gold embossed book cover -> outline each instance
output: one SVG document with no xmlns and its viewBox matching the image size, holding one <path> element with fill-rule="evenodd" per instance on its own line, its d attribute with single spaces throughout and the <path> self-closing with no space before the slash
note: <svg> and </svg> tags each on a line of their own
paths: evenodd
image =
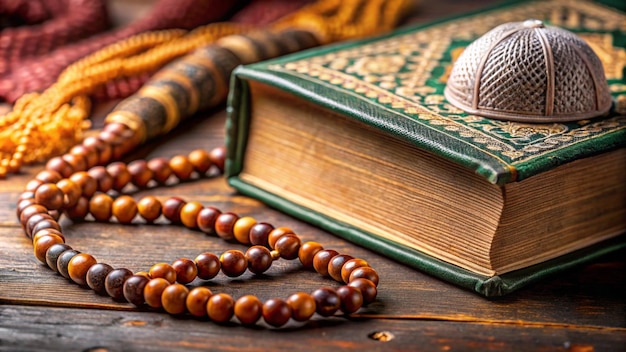
<svg viewBox="0 0 626 352">
<path fill-rule="evenodd" d="M 549 0 L 512 3 L 421 26 L 405 28 L 382 37 L 320 48 L 236 69 L 229 100 L 227 176 L 230 184 L 241 192 L 356 243 L 486 296 L 504 295 L 544 277 L 626 246 L 623 234 L 626 229 L 626 48 L 626 15 L 613 8 L 590 1 Z M 469 44 L 499 24 L 536 19 L 571 31 L 584 40 L 600 58 L 614 103 L 606 116 L 567 122 L 522 123 L 487 118 L 463 112 L 445 100 L 444 91 L 453 63 Z"/>
</svg>

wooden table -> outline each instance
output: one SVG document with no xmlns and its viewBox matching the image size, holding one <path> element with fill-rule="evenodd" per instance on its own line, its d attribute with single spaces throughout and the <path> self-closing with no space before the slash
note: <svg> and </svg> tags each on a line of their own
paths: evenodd
<svg viewBox="0 0 626 352">
<path fill-rule="evenodd" d="M 626 349 L 626 251 L 619 253 L 526 288 L 507 297 L 489 300 L 448 284 L 350 243 L 272 209 L 253 199 L 239 195 L 220 177 L 182 184 L 178 186 L 141 191 L 136 195 L 151 194 L 163 197 L 176 195 L 277 225 L 291 227 L 305 240 L 315 240 L 330 248 L 368 260 L 381 276 L 378 299 L 351 317 L 316 318 L 304 324 L 291 322 L 285 327 L 275 330 L 262 322 L 251 328 L 234 323 L 223 324 L 187 317 L 174 317 L 162 312 L 136 308 L 130 304 L 117 302 L 71 283 L 37 262 L 32 253 L 32 247 L 15 218 L 15 202 L 24 185 L 42 167 L 36 166 L 0 183 L 0 351 L 60 350 L 87 351 L 158 350 L 336 350 L 539 350 L 614 351 Z M 114 225 L 89 222 L 77 224 L 64 220 L 63 224 L 69 245 L 95 256 L 98 260 L 135 271 L 145 270 L 157 262 L 170 262 L 180 257 L 194 257 L 205 250 L 219 253 L 232 248 L 246 248 L 191 230 L 164 225 Z M 336 286 L 333 281 L 299 269 L 296 263 L 280 261 L 265 275 L 256 278 L 248 273 L 238 280 L 221 276 L 210 282 L 193 283 L 206 285 L 215 292 L 225 292 L 237 297 L 251 292 L 263 299 L 283 297 L 295 291 L 311 291 L 322 285 Z M 199 115 L 160 141 L 147 145 L 132 155 L 150 157 L 184 154 L 195 148 L 212 148 L 223 144 L 224 110 L 220 109 Z M 488 1 L 456 3 L 448 0 L 444 6 L 423 5 L 410 20 L 418 22 L 469 9 Z"/>
</svg>

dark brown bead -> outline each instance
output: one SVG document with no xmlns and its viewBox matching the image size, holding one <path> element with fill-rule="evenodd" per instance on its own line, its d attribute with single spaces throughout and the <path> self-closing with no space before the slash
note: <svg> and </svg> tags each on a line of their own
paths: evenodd
<svg viewBox="0 0 626 352">
<path fill-rule="evenodd" d="M 30 217 L 28 219 L 24 225 L 24 229 L 27 236 L 27 237 L 32 238 L 34 233 L 33 229 L 36 225 L 45 220 L 51 221 L 55 221 L 54 220 L 48 213 L 37 213 L 39 214 L 34 214 Z"/>
<path fill-rule="evenodd" d="M 148 168 L 153 171 L 153 177 L 156 182 L 160 184 L 165 184 L 172 174 L 173 172 L 169 164 L 167 159 L 163 158 L 155 158 L 148 161 L 147 164 Z"/>
<path fill-rule="evenodd" d="M 140 188 L 144 188 L 148 186 L 149 182 L 153 177 L 153 172 L 149 169 L 145 160 L 136 160 L 131 162 L 127 166 L 129 172 L 130 172 L 132 179 L 132 183 L 136 186 Z"/>
<path fill-rule="evenodd" d="M 39 180 L 45 183 L 56 183 L 62 179 L 63 177 L 61 174 L 53 170 L 42 170 L 42 171 L 38 173 L 35 177 L 35 179 Z"/>
<path fill-rule="evenodd" d="M 280 299 L 269 299 L 263 304 L 262 311 L 262 315 L 264 319 L 268 324 L 272 326 L 277 327 L 281 326 L 288 322 L 291 316 L 291 308 L 284 300 Z"/>
<path fill-rule="evenodd" d="M 180 314 L 184 313 L 186 308 L 186 300 L 189 292 L 188 288 L 181 284 L 173 284 L 167 287 L 166 287 L 162 294 L 162 304 L 165 311 L 173 315 Z"/>
<path fill-rule="evenodd" d="M 368 280 L 374 283 L 375 286 L 378 286 L 379 281 L 379 277 L 377 273 L 373 268 L 369 267 L 359 267 L 352 271 L 348 279 L 348 283 L 359 278 L 363 278 Z"/>
<path fill-rule="evenodd" d="M 106 165 L 111 160 L 112 156 L 112 146 L 97 137 L 91 136 L 84 139 L 82 144 L 87 147 L 90 147 L 96 150 L 98 157 L 98 164 L 102 165 Z"/>
<path fill-rule="evenodd" d="M 250 243 L 254 245 L 258 245 L 268 247 L 268 238 L 269 234 L 274 228 L 272 225 L 264 222 L 260 222 L 262 223 L 257 223 L 251 227 L 249 233 L 249 237 Z"/>
<path fill-rule="evenodd" d="M 363 297 L 359 289 L 349 286 L 340 286 L 336 291 L 340 299 L 340 309 L 346 314 L 350 314 L 355 312 L 360 309 L 363 304 Z"/>
<path fill-rule="evenodd" d="M 111 218 L 112 214 L 112 209 L 113 199 L 108 195 L 103 193 L 99 193 L 92 197 L 89 203 L 89 212 L 97 221 L 106 222 Z"/>
<path fill-rule="evenodd" d="M 180 214 L 182 207 L 187 203 L 183 199 L 176 197 L 169 198 L 163 203 L 162 210 L 163 215 L 172 223 L 177 224 L 181 222 Z"/>
<path fill-rule="evenodd" d="M 187 310 L 191 315 L 198 317 L 202 317 L 207 315 L 207 305 L 209 300 L 212 295 L 211 289 L 201 286 L 197 287 L 189 291 L 185 302 Z"/>
<path fill-rule="evenodd" d="M 275 249 L 275 245 L 278 240 L 279 239 L 283 236 L 287 234 L 294 234 L 293 230 L 289 228 L 285 227 L 274 228 L 269 234 L 268 237 L 268 244 L 270 248 Z"/>
<path fill-rule="evenodd" d="M 27 222 L 30 217 L 36 214 L 47 214 L 48 210 L 44 207 L 41 205 L 37 204 L 33 204 L 24 208 L 20 214 L 19 220 L 23 227 L 25 227 Z"/>
<path fill-rule="evenodd" d="M 99 163 L 99 159 L 97 151 L 94 146 L 86 146 L 81 144 L 75 146 L 70 149 L 69 153 L 74 155 L 81 156 L 85 160 L 87 168 L 90 168 L 97 165 Z"/>
<path fill-rule="evenodd" d="M 35 200 L 40 204 L 50 210 L 55 210 L 61 208 L 64 204 L 64 195 L 61 189 L 58 188 L 56 184 L 49 183 L 45 183 L 38 187 L 35 192 Z"/>
<path fill-rule="evenodd" d="M 19 220 L 19 218 L 20 216 L 22 211 L 28 206 L 37 204 L 34 198 L 30 198 L 26 199 L 22 199 L 18 201 L 16 208 L 16 215 Z"/>
<path fill-rule="evenodd" d="M 350 281 L 349 286 L 359 289 L 363 297 L 363 301 L 364 305 L 368 304 L 374 301 L 376 297 L 377 293 L 377 289 L 375 284 L 371 281 L 363 278 L 359 278 Z"/>
<path fill-rule="evenodd" d="M 198 273 L 198 269 L 195 263 L 189 259 L 185 258 L 181 258 L 176 260 L 172 263 L 172 266 L 176 272 L 176 279 L 178 283 L 184 284 L 191 283 L 196 277 Z"/>
<path fill-rule="evenodd" d="M 50 229 L 55 230 L 60 232 L 61 228 L 57 221 L 53 219 L 43 219 L 35 224 L 32 228 L 31 230 L 31 234 L 34 234 L 41 230 L 48 229 Z"/>
<path fill-rule="evenodd" d="M 292 295 L 287 299 L 286 303 L 290 306 L 292 313 L 292 318 L 297 321 L 305 321 L 311 318 L 311 316 L 315 313 L 316 309 L 316 305 L 315 301 L 313 297 L 307 293 L 299 292 Z"/>
<path fill-rule="evenodd" d="M 149 271 L 150 278 L 163 278 L 170 283 L 174 283 L 176 280 L 176 272 L 174 268 L 170 265 L 166 263 L 157 263 L 152 266 Z"/>
<path fill-rule="evenodd" d="M 328 265 L 330 261 L 334 256 L 339 255 L 338 251 L 332 250 L 320 250 L 314 255 L 313 262 L 313 266 L 316 271 L 320 274 L 324 276 L 328 276 Z"/>
<path fill-rule="evenodd" d="M 144 295 L 144 291 L 146 284 L 151 280 L 147 276 L 143 275 L 136 274 L 128 278 L 125 282 L 123 288 L 123 294 L 125 299 L 136 306 L 142 306 L 145 302 Z"/>
<path fill-rule="evenodd" d="M 64 243 L 64 239 L 60 236 L 52 233 L 47 234 L 39 237 L 33 241 L 34 251 L 35 256 L 41 263 L 46 264 L 46 253 L 49 248 L 55 244 Z M 42 231 L 49 232 L 48 230 L 40 230 Z"/>
<path fill-rule="evenodd" d="M 161 203 L 156 197 L 152 196 L 146 196 L 141 199 L 137 204 L 137 210 L 141 217 L 145 219 L 146 221 L 150 223 L 157 219 L 161 215 L 162 207 Z"/>
<path fill-rule="evenodd" d="M 107 172 L 112 176 L 113 180 L 112 189 L 119 191 L 121 190 L 132 181 L 132 177 L 125 163 L 119 162 L 113 162 L 106 167 Z"/>
<path fill-rule="evenodd" d="M 27 183 L 25 187 L 25 191 L 30 191 L 35 192 L 38 187 L 45 183 L 45 182 L 36 179 L 32 179 Z"/>
<path fill-rule="evenodd" d="M 87 272 L 86 279 L 87 284 L 91 289 L 100 294 L 106 293 L 106 287 L 105 283 L 107 275 L 115 269 L 108 264 L 102 263 L 97 263 L 91 266 Z"/>
<path fill-rule="evenodd" d="M 207 313 L 210 319 L 216 322 L 221 323 L 229 321 L 232 317 L 234 313 L 234 307 L 235 303 L 232 297 L 228 294 L 220 293 L 210 297 L 207 304 Z"/>
<path fill-rule="evenodd" d="M 316 242 L 309 241 L 302 244 L 298 252 L 298 257 L 304 268 L 311 269 L 313 268 L 313 262 L 315 254 L 323 249 L 322 245 Z"/>
<path fill-rule="evenodd" d="M 81 186 L 70 180 L 66 178 L 61 180 L 57 183 L 57 187 L 63 192 L 64 196 L 64 208 L 70 208 L 75 206 L 82 194 L 82 190 Z"/>
<path fill-rule="evenodd" d="M 225 240 L 230 240 L 234 239 L 234 235 L 233 231 L 234 225 L 239 217 L 235 214 L 230 212 L 226 212 L 219 215 L 216 220 L 215 225 L 215 231 L 219 237 Z"/>
<path fill-rule="evenodd" d="M 209 153 L 201 149 L 192 151 L 188 156 L 188 160 L 196 171 L 202 175 L 206 173 L 210 168 L 212 164 Z"/>
<path fill-rule="evenodd" d="M 67 178 L 71 176 L 74 171 L 69 163 L 61 158 L 62 157 L 58 156 L 50 159 L 46 164 L 45 169 L 56 172 L 62 176 L 62 177 Z"/>
<path fill-rule="evenodd" d="M 207 252 L 198 255 L 195 259 L 195 263 L 198 270 L 197 276 L 204 280 L 208 280 L 213 278 L 219 273 L 221 266 L 219 258 L 214 254 Z"/>
<path fill-rule="evenodd" d="M 137 205 L 135 201 L 131 196 L 125 195 L 121 195 L 113 201 L 112 206 L 112 215 L 117 219 L 119 223 L 126 224 L 130 224 L 136 215 L 138 211 Z"/>
<path fill-rule="evenodd" d="M 65 154 L 60 157 L 64 160 L 71 166 L 74 173 L 81 171 L 85 171 L 86 169 L 86 160 L 79 156 L 71 154 Z"/>
<path fill-rule="evenodd" d="M 114 180 L 113 176 L 109 174 L 104 166 L 95 166 L 87 171 L 88 174 L 96 180 L 97 184 L 97 190 L 101 192 L 105 193 L 109 191 L 113 188 Z"/>
<path fill-rule="evenodd" d="M 224 168 L 226 157 L 226 149 L 223 147 L 219 147 L 211 150 L 209 154 L 210 159 L 212 163 L 213 164 L 217 167 L 221 174 L 222 173 L 224 172 Z"/>
<path fill-rule="evenodd" d="M 57 261 L 59 257 L 64 251 L 73 249 L 69 245 L 62 243 L 58 244 L 53 244 L 46 252 L 46 263 L 50 269 L 58 273 L 57 265 Z"/>
<path fill-rule="evenodd" d="M 248 269 L 252 272 L 256 274 L 261 274 L 270 268 L 273 261 L 272 257 L 269 250 L 265 247 L 261 246 L 251 246 L 246 252 L 245 257 L 248 264 Z"/>
<path fill-rule="evenodd" d="M 251 295 L 246 295 L 241 297 L 235 302 L 234 311 L 235 316 L 237 317 L 242 324 L 249 325 L 256 323 L 262 314 L 262 310 L 263 306 L 261 301 L 255 296 Z"/>
<path fill-rule="evenodd" d="M 88 198 L 94 195 L 97 190 L 98 184 L 97 186 L 97 181 L 86 172 L 85 171 L 81 171 L 70 175 L 69 179 L 79 185 L 81 188 L 82 195 Z"/>
<path fill-rule="evenodd" d="M 183 225 L 189 228 L 193 229 L 197 228 L 197 219 L 198 213 L 202 210 L 203 206 L 200 202 L 192 201 L 185 204 L 181 209 L 180 217 Z"/>
<path fill-rule="evenodd" d="M 81 221 L 86 217 L 89 212 L 89 202 L 88 198 L 84 197 L 80 197 L 77 202 L 73 207 L 66 209 L 65 214 L 73 221 Z"/>
<path fill-rule="evenodd" d="M 198 212 L 196 222 L 199 229 L 203 232 L 207 234 L 215 234 L 215 224 L 217 217 L 221 214 L 220 210 L 214 207 L 209 206 L 205 207 Z"/>
<path fill-rule="evenodd" d="M 151 307 L 156 308 L 160 308 L 162 305 L 162 299 L 161 299 L 163 291 L 170 285 L 169 281 L 163 278 L 153 278 L 145 285 L 144 292 L 144 299 L 145 303 Z"/>
<path fill-rule="evenodd" d="M 316 303 L 316 312 L 322 316 L 330 316 L 334 314 L 340 307 L 340 299 L 337 293 L 334 289 L 327 287 L 323 287 L 316 290 L 311 294 Z"/>
<path fill-rule="evenodd" d="M 301 246 L 301 239 L 295 234 L 286 234 L 277 240 L 274 247 L 279 252 L 281 257 L 285 259 L 290 260 L 294 259 L 298 257 L 298 253 Z"/>
<path fill-rule="evenodd" d="M 80 253 L 81 252 L 71 249 L 69 249 L 60 254 L 57 259 L 57 271 L 64 277 L 68 279 L 70 278 L 68 270 L 68 266 L 71 259 L 76 255 Z"/>
<path fill-rule="evenodd" d="M 339 282 L 343 282 L 341 274 L 342 269 L 345 263 L 354 258 L 349 255 L 341 254 L 333 257 L 330 261 L 328 265 L 328 274 L 334 279 Z"/>
<path fill-rule="evenodd" d="M 83 286 L 87 284 L 86 279 L 87 272 L 91 266 L 97 263 L 95 258 L 89 254 L 85 253 L 81 253 L 76 255 L 69 261 L 68 266 L 68 273 L 70 277 L 73 281 L 79 285 Z"/>
<path fill-rule="evenodd" d="M 119 300 L 124 299 L 123 290 L 124 285 L 125 281 L 133 275 L 132 271 L 125 268 L 118 268 L 110 272 L 106 277 L 105 282 L 106 293 L 114 299 Z"/>
<path fill-rule="evenodd" d="M 176 155 L 169 160 L 169 165 L 175 175 L 179 180 L 184 181 L 190 179 L 191 176 L 194 169 L 193 166 L 186 156 L 180 155 Z"/>
<path fill-rule="evenodd" d="M 223 253 L 220 257 L 221 271 L 227 276 L 232 277 L 236 277 L 242 275 L 245 271 L 248 265 L 245 256 L 241 251 L 235 250 L 228 250 Z"/>
</svg>

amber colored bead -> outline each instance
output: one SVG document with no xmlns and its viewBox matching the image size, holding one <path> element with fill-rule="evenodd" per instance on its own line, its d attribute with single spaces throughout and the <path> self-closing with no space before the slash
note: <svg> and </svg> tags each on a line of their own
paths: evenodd
<svg viewBox="0 0 626 352">
<path fill-rule="evenodd" d="M 363 297 L 359 289 L 351 286 L 342 286 L 338 288 L 337 287 L 336 291 L 340 299 L 340 309 L 346 314 L 350 314 L 355 312 L 360 309 L 363 304 Z"/>
<path fill-rule="evenodd" d="M 273 261 L 272 257 L 269 250 L 265 247 L 261 246 L 252 246 L 246 251 L 245 256 L 246 260 L 248 264 L 248 269 L 252 272 L 256 274 L 261 274 L 270 268 Z"/>
<path fill-rule="evenodd" d="M 97 263 L 95 258 L 89 254 L 85 253 L 81 253 L 76 255 L 69 261 L 68 266 L 68 273 L 70 277 L 73 281 L 79 285 L 83 286 L 87 284 L 86 279 L 87 272 L 91 266 Z"/>
<path fill-rule="evenodd" d="M 69 153 L 82 157 L 85 160 L 87 168 L 90 168 L 97 165 L 99 162 L 99 157 L 96 150 L 93 146 L 87 146 L 80 144 L 75 146 L 70 149 Z"/>
<path fill-rule="evenodd" d="M 72 174 L 69 179 L 79 185 L 81 188 L 82 195 L 88 198 L 94 195 L 97 190 L 98 184 L 97 186 L 97 181 L 86 172 L 83 171 Z"/>
<path fill-rule="evenodd" d="M 338 251 L 332 250 L 320 250 L 314 255 L 313 262 L 313 266 L 316 271 L 320 274 L 324 276 L 328 275 L 328 265 L 330 261 L 334 256 L 339 255 Z"/>
<path fill-rule="evenodd" d="M 279 252 L 281 257 L 285 259 L 290 260 L 294 259 L 298 257 L 298 253 L 301 246 L 301 239 L 295 234 L 285 234 L 276 241 L 275 245 L 275 249 Z"/>
<path fill-rule="evenodd" d="M 69 163 L 61 158 L 62 157 L 58 156 L 50 159 L 46 164 L 45 168 L 48 170 L 54 171 L 58 173 L 64 178 L 70 177 L 74 171 Z"/>
<path fill-rule="evenodd" d="M 233 235 L 237 241 L 243 244 L 249 244 L 250 240 L 249 235 L 251 227 L 255 225 L 257 221 L 252 217 L 247 216 L 241 217 L 235 222 L 233 229 Z"/>
<path fill-rule="evenodd" d="M 122 300 L 124 298 L 123 291 L 124 282 L 134 274 L 129 269 L 123 268 L 113 269 L 106 277 L 105 282 L 106 293 L 114 299 L 118 300 Z"/>
<path fill-rule="evenodd" d="M 315 313 L 316 309 L 316 305 L 315 300 L 312 296 L 307 293 L 302 292 L 298 292 L 290 296 L 285 302 L 290 306 L 292 313 L 292 318 L 297 321 L 305 321 L 311 318 L 311 316 Z"/>
<path fill-rule="evenodd" d="M 47 213 L 36 213 L 38 214 L 34 214 L 30 217 L 28 219 L 24 225 L 24 229 L 27 236 L 27 237 L 32 238 L 34 232 L 33 230 L 35 226 L 41 222 L 46 220 L 50 221 L 54 221 L 53 217 Z"/>
<path fill-rule="evenodd" d="M 99 158 L 98 164 L 105 165 L 111 160 L 112 156 L 112 146 L 109 144 L 94 136 L 91 136 L 84 139 L 82 145 L 93 148 L 97 151 L 97 154 Z"/>
<path fill-rule="evenodd" d="M 213 149 L 209 152 L 209 156 L 211 161 L 219 170 L 222 174 L 224 172 L 224 168 L 226 157 L 226 151 L 225 147 L 219 147 Z"/>
<path fill-rule="evenodd" d="M 73 221 L 78 221 L 82 220 L 86 217 L 89 212 L 89 202 L 88 198 L 84 197 L 80 197 L 77 202 L 74 206 L 65 210 L 66 215 Z"/>
<path fill-rule="evenodd" d="M 277 327 L 281 326 L 288 322 L 292 314 L 290 306 L 282 299 L 269 299 L 263 304 L 262 309 L 262 315 L 264 319 L 268 324 L 272 326 Z"/>
<path fill-rule="evenodd" d="M 252 226 L 249 231 L 249 240 L 252 245 L 258 245 L 268 247 L 268 238 L 269 234 L 274 228 L 272 225 L 264 222 L 260 222 L 262 223 L 257 223 Z"/>
<path fill-rule="evenodd" d="M 182 207 L 187 203 L 180 198 L 176 197 L 169 198 L 163 203 L 162 210 L 163 215 L 172 223 L 177 224 L 181 222 L 180 214 Z"/>
<path fill-rule="evenodd" d="M 213 278 L 219 273 L 221 266 L 219 258 L 214 254 L 208 252 L 204 252 L 197 256 L 194 261 L 198 270 L 197 276 L 204 280 L 208 280 Z"/>
<path fill-rule="evenodd" d="M 86 161 L 81 157 L 76 155 L 70 154 L 65 154 L 60 157 L 64 160 L 71 166 L 74 173 L 86 170 Z"/>
<path fill-rule="evenodd" d="M 59 236 L 65 243 L 65 238 L 63 234 L 59 231 L 54 229 L 42 229 L 35 232 L 34 231 L 33 236 L 32 238 L 34 244 L 41 237 L 49 235 Z"/>
<path fill-rule="evenodd" d="M 217 208 L 208 206 L 209 207 L 205 207 L 198 212 L 196 221 L 198 228 L 203 232 L 209 234 L 215 234 L 215 225 L 217 218 L 222 212 Z"/>
<path fill-rule="evenodd" d="M 125 299 L 129 302 L 137 306 L 141 306 L 145 303 L 144 292 L 146 285 L 151 279 L 145 275 L 135 274 L 127 279 L 124 283 L 123 290 L 123 294 Z"/>
<path fill-rule="evenodd" d="M 144 290 L 144 299 L 145 303 L 151 307 L 156 308 L 160 308 L 162 305 L 162 294 L 166 288 L 166 287 L 170 286 L 170 282 L 163 278 L 158 277 L 152 279 L 145 285 Z"/>
<path fill-rule="evenodd" d="M 221 293 L 220 294 L 212 295 L 209 299 L 207 305 L 207 313 L 210 319 L 216 322 L 221 323 L 229 321 L 232 317 L 234 313 L 234 307 L 235 303 L 233 297 L 227 294 Z"/>
<path fill-rule="evenodd" d="M 246 295 L 241 297 L 235 302 L 234 311 L 235 316 L 237 317 L 242 324 L 249 325 L 256 323 L 261 316 L 263 307 L 262 303 L 256 296 L 250 295 Z"/>
<path fill-rule="evenodd" d="M 33 242 L 34 248 L 34 253 L 37 259 L 42 263 L 46 264 L 46 253 L 49 248 L 55 244 L 60 244 L 64 243 L 63 237 L 53 234 L 48 234 L 43 236 L 38 237 L 36 241 Z"/>
<path fill-rule="evenodd" d="M 373 268 L 369 267 L 359 267 L 352 271 L 349 277 L 347 282 L 350 282 L 359 278 L 363 278 L 368 280 L 374 283 L 375 286 L 378 286 L 379 281 L 379 277 L 377 273 Z"/>
<path fill-rule="evenodd" d="M 70 249 L 63 252 L 58 256 L 57 261 L 57 270 L 60 275 L 68 279 L 70 278 L 68 270 L 69 263 L 70 261 L 75 255 L 80 254 L 80 252 L 73 249 Z"/>
<path fill-rule="evenodd" d="M 187 296 L 185 304 L 188 312 L 192 315 L 198 317 L 202 317 L 207 315 L 207 305 L 208 301 L 212 295 L 212 291 L 206 287 L 200 286 L 194 288 L 190 290 Z"/>
<path fill-rule="evenodd" d="M 53 170 L 42 170 L 42 171 L 38 173 L 35 177 L 35 179 L 39 180 L 45 183 L 56 183 L 62 179 L 64 177 L 61 174 Z"/>
<path fill-rule="evenodd" d="M 97 190 L 101 192 L 105 193 L 109 191 L 113 188 L 114 180 L 113 176 L 109 174 L 104 166 L 97 166 L 88 170 L 87 173 L 96 180 L 97 184 Z"/>
<path fill-rule="evenodd" d="M 126 166 L 131 175 L 132 179 L 132 183 L 136 186 L 140 188 L 144 188 L 148 186 L 149 181 L 151 181 L 153 177 L 153 172 L 149 169 L 145 160 L 136 160 L 131 162 Z"/>
<path fill-rule="evenodd" d="M 197 220 L 198 213 L 203 209 L 203 205 L 198 202 L 192 201 L 185 204 L 181 209 L 180 214 L 180 218 L 183 225 L 189 228 L 195 229 L 198 225 Z"/>
<path fill-rule="evenodd" d="M 108 264 L 102 263 L 97 263 L 92 266 L 88 269 L 86 276 L 86 282 L 89 287 L 96 292 L 102 294 L 106 293 L 106 283 L 105 285 L 106 278 L 109 273 L 115 269 Z"/>
<path fill-rule="evenodd" d="M 113 199 L 108 195 L 103 193 L 99 193 L 92 197 L 89 203 L 89 213 L 98 221 L 106 222 L 111 218 L 112 214 L 112 209 Z"/>
<path fill-rule="evenodd" d="M 157 263 L 152 266 L 149 271 L 150 278 L 162 278 L 166 280 L 170 283 L 174 283 L 176 280 L 176 270 L 170 265 L 166 263 Z"/>
<path fill-rule="evenodd" d="M 173 284 L 167 287 L 166 287 L 162 294 L 161 298 L 163 307 L 165 311 L 171 314 L 181 314 L 185 312 L 186 304 L 186 300 L 189 292 L 188 288 L 181 284 Z"/>
<path fill-rule="evenodd" d="M 155 158 L 148 161 L 147 164 L 148 168 L 153 171 L 153 177 L 156 182 L 160 184 L 165 184 L 172 174 L 173 172 L 171 168 L 167 159 L 163 158 Z"/>
<path fill-rule="evenodd" d="M 180 155 L 176 155 L 169 160 L 169 165 L 175 175 L 179 180 L 183 181 L 188 180 L 191 176 L 194 169 L 193 166 L 186 156 Z"/>
<path fill-rule="evenodd" d="M 189 259 L 185 258 L 181 258 L 176 260 L 172 263 L 172 267 L 173 267 L 176 273 L 176 280 L 178 283 L 185 284 L 192 282 L 196 277 L 198 273 L 198 269 L 195 263 Z"/>
<path fill-rule="evenodd" d="M 25 227 L 27 222 L 30 217 L 36 214 L 47 214 L 48 210 L 44 207 L 41 205 L 37 204 L 33 204 L 24 208 L 20 214 L 19 220 L 23 227 Z"/>
<path fill-rule="evenodd" d="M 350 281 L 349 286 L 359 289 L 363 297 L 363 303 L 368 304 L 374 301 L 376 297 L 377 293 L 377 289 L 375 284 L 371 281 L 363 278 L 357 278 Z"/>
<path fill-rule="evenodd" d="M 354 259 L 352 256 L 343 254 L 335 256 L 329 261 L 328 268 L 328 274 L 334 279 L 339 282 L 343 282 L 341 274 L 344 264 L 350 260 Z"/>
<path fill-rule="evenodd" d="M 113 201 L 112 206 L 112 214 L 120 223 L 124 224 L 128 224 L 132 222 L 138 211 L 137 205 L 135 201 L 131 196 L 126 195 L 122 195 Z"/>
<path fill-rule="evenodd" d="M 69 179 L 62 179 L 57 183 L 57 187 L 63 192 L 64 196 L 64 207 L 69 208 L 75 206 L 82 194 L 81 186 L 77 184 Z"/>
<path fill-rule="evenodd" d="M 157 198 L 153 196 L 146 196 L 141 199 L 137 204 L 137 209 L 140 216 L 148 222 L 152 222 L 158 218 L 161 214 L 162 208 L 161 202 Z"/>
<path fill-rule="evenodd" d="M 120 191 L 127 185 L 132 181 L 132 177 L 127 167 L 124 163 L 120 162 L 113 162 L 106 167 L 107 172 L 112 176 L 113 180 L 112 188 L 115 190 Z"/>
<path fill-rule="evenodd" d="M 35 198 L 38 203 L 50 210 L 54 210 L 58 209 L 62 207 L 64 203 L 64 195 L 61 189 L 58 188 L 56 184 L 49 183 L 45 183 L 36 189 L 35 194 Z"/>
<path fill-rule="evenodd" d="M 203 174 L 207 172 L 211 168 L 212 164 L 209 153 L 202 149 L 198 149 L 193 151 L 189 153 L 188 158 L 189 161 L 193 167 L 198 173 Z"/>
<path fill-rule="evenodd" d="M 234 232 L 233 234 L 234 225 L 239 217 L 235 214 L 230 212 L 226 212 L 219 215 L 216 220 L 215 225 L 215 231 L 219 237 L 225 240 L 230 240 L 234 239 Z"/>
<path fill-rule="evenodd" d="M 228 250 L 223 253 L 220 257 L 221 271 L 227 276 L 232 277 L 236 277 L 242 275 L 245 271 L 248 265 L 245 256 L 241 251 L 237 250 Z"/>
<path fill-rule="evenodd" d="M 269 233 L 268 238 L 268 244 L 270 248 L 275 249 L 275 245 L 278 240 L 278 239 L 287 234 L 294 234 L 294 231 L 289 228 L 285 227 L 279 227 L 274 229 Z"/>
<path fill-rule="evenodd" d="M 323 287 L 314 291 L 311 295 L 315 301 L 316 305 L 316 312 L 322 316 L 330 316 L 334 314 L 340 307 L 341 302 L 339 297 L 337 293 L 334 289 L 327 287 Z"/>
<path fill-rule="evenodd" d="M 322 245 L 316 242 L 309 241 L 302 244 L 298 252 L 298 257 L 304 268 L 310 269 L 313 268 L 313 262 L 315 254 L 323 249 Z"/>
<path fill-rule="evenodd" d="M 50 269 L 58 273 L 57 265 L 57 261 L 60 254 L 67 250 L 73 249 L 68 245 L 64 243 L 58 243 L 60 244 L 55 244 L 50 247 L 46 252 L 46 263 Z"/>
<path fill-rule="evenodd" d="M 45 182 L 35 179 L 33 179 L 28 182 L 27 183 L 24 189 L 26 190 L 24 191 L 30 191 L 35 192 L 38 187 L 45 183 Z"/>
</svg>

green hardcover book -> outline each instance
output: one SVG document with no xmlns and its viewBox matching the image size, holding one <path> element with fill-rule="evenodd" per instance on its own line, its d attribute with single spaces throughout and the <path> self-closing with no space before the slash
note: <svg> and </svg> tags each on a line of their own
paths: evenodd
<svg viewBox="0 0 626 352">
<path fill-rule="evenodd" d="M 229 184 L 240 192 L 256 198 L 280 210 L 396 260 L 486 296 L 504 295 L 545 277 L 626 247 L 626 82 L 626 14 L 598 3 L 574 0 L 555 0 L 530 2 L 516 2 L 417 27 L 405 28 L 381 37 L 319 48 L 235 69 L 228 106 L 226 171 Z M 535 19 L 573 31 L 590 45 L 601 60 L 615 102 L 608 116 L 572 122 L 532 124 L 494 120 L 464 113 L 446 101 L 443 92 L 454 60 L 470 43 L 499 24 Z"/>
</svg>

